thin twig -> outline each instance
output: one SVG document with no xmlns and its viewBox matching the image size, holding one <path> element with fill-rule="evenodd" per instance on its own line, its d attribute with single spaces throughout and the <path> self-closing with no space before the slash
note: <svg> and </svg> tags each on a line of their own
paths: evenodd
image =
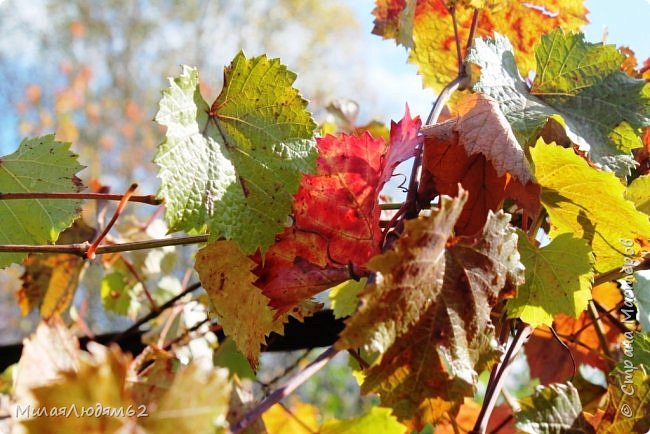
<svg viewBox="0 0 650 434">
<path fill-rule="evenodd" d="M 204 243 L 208 241 L 208 235 L 196 235 L 171 238 L 156 239 L 130 242 L 103 246 L 99 246 L 94 255 L 121 252 L 150 249 L 168 246 L 185 245 Z M 60 253 L 71 254 L 86 258 L 86 253 L 90 245 L 88 242 L 81 243 L 54 245 L 36 245 L 10 244 L 0 245 L 0 252 L 51 253 Z"/>
<path fill-rule="evenodd" d="M 290 379 L 282 386 L 273 392 L 258 404 L 241 419 L 230 428 L 230 434 L 238 434 L 256 420 L 267 410 L 275 404 L 290 394 L 305 382 L 319 370 L 327 364 L 338 352 L 333 346 L 322 353 L 320 356 Z"/>
<path fill-rule="evenodd" d="M 590 300 L 588 304 L 588 313 L 591 318 L 601 347 L 603 351 L 609 360 L 613 359 L 611 352 L 609 348 L 601 322 L 596 308 L 592 300 Z M 615 366 L 610 366 L 610 371 Z"/>
<path fill-rule="evenodd" d="M 458 76 L 453 80 L 445 86 L 436 100 L 428 117 L 426 122 L 425 127 L 430 126 L 436 124 L 441 113 L 444 107 L 451 97 L 455 91 L 459 89 L 460 85 L 468 80 L 468 76 Z"/>
<path fill-rule="evenodd" d="M 157 309 L 157 304 L 148 288 L 144 279 L 136 269 L 132 262 L 120 254 L 119 258 L 128 270 L 135 278 L 141 285 L 150 306 L 150 309 L 154 310 Z"/>
<path fill-rule="evenodd" d="M 95 252 L 101 243 L 108 234 L 119 217 L 122 213 L 127 203 L 129 198 L 137 188 L 137 184 L 133 183 L 128 189 L 123 196 L 116 209 L 111 219 L 101 233 L 89 247 L 86 253 L 86 257 L 91 260 L 95 258 Z"/>
<path fill-rule="evenodd" d="M 598 311 L 608 318 L 611 323 L 615 326 L 623 333 L 629 332 L 630 330 L 620 319 L 612 315 L 611 311 L 618 309 L 618 305 L 613 308 L 608 310 L 597 301 L 593 300 L 595 306 Z"/>
<path fill-rule="evenodd" d="M 42 192 L 14 192 L 10 193 L 0 193 L 0 200 L 15 200 L 38 199 L 77 199 L 81 200 L 85 199 L 96 200 L 105 200 L 118 201 L 122 200 L 123 195 L 119 194 L 97 193 Z M 133 195 L 127 201 L 153 205 L 160 205 L 164 202 L 162 199 L 158 199 L 155 195 Z"/>
<path fill-rule="evenodd" d="M 167 309 L 175 304 L 175 303 L 186 295 L 201 287 L 201 283 L 197 282 L 187 287 L 180 293 L 173 297 L 165 303 L 161 305 L 156 309 L 151 311 L 140 319 L 136 321 L 133 325 L 115 337 L 111 342 L 116 342 L 138 331 L 140 327 L 158 316 Z"/>
<path fill-rule="evenodd" d="M 480 413 L 473 429 L 469 434 L 485 434 L 488 422 L 495 405 L 501 389 L 505 380 L 505 374 L 513 358 L 520 350 L 531 334 L 533 329 L 527 325 L 521 324 L 515 336 L 511 342 L 502 360 L 493 367 L 493 371 L 496 371 L 493 381 L 489 383 Z"/>
</svg>

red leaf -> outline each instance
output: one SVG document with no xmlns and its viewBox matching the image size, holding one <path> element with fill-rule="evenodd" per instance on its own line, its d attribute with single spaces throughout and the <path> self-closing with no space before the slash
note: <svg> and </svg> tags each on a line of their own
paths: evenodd
<svg viewBox="0 0 650 434">
<path fill-rule="evenodd" d="M 319 155 L 316 174 L 304 176 L 299 190 L 294 199 L 294 225 L 279 236 L 267 253 L 263 262 L 255 271 L 259 278 L 256 283 L 271 300 L 270 305 L 277 309 L 279 314 L 289 310 L 300 301 L 349 278 L 351 269 L 356 273 L 363 273 L 368 260 L 380 252 L 382 232 L 379 226 L 380 212 L 378 197 L 381 190 L 390 177 L 395 166 L 413 155 L 416 146 L 420 140 L 419 131 L 421 124 L 419 117 L 412 119 L 407 106 L 405 116 L 400 122 L 391 124 L 391 139 L 389 147 L 382 139 L 376 139 L 367 133 L 357 136 L 343 134 L 337 137 L 330 135 L 317 139 Z"/>
</svg>

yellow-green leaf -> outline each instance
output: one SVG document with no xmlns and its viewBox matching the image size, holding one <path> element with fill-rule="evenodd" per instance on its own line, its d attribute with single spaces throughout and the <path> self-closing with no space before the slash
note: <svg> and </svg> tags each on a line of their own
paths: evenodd
<svg viewBox="0 0 650 434">
<path fill-rule="evenodd" d="M 612 173 L 600 171 L 592 167 L 572 150 L 553 145 L 546 145 L 541 138 L 531 152 L 537 181 L 542 187 L 541 200 L 550 217 L 551 228 L 550 237 L 555 238 L 562 233 L 569 233 L 584 239 L 591 245 L 595 258 L 595 268 L 597 272 L 605 272 L 609 270 L 622 267 L 626 256 L 626 249 L 633 248 L 637 255 L 647 243 L 650 235 L 650 224 L 648 216 L 636 210 L 633 203 L 625 199 L 625 188 L 618 178 Z M 627 243 L 633 243 L 628 248 Z"/>
<path fill-rule="evenodd" d="M 551 327 L 555 314 L 564 313 L 576 317 L 585 309 L 590 298 L 593 273 L 593 256 L 590 248 L 584 240 L 573 237 L 569 234 L 560 234 L 549 244 L 541 248 L 531 244 L 524 232 L 519 232 L 518 250 L 525 268 L 525 283 L 518 288 L 516 297 L 508 301 L 507 308 L 510 317 L 517 317 L 534 327 L 544 324 Z"/>
<path fill-rule="evenodd" d="M 331 307 L 334 313 L 335 318 L 341 318 L 351 315 L 356 310 L 359 300 L 357 296 L 360 291 L 365 287 L 367 280 L 365 277 L 357 281 L 355 280 L 348 280 L 330 289 L 329 298 L 331 303 Z"/>
<path fill-rule="evenodd" d="M 634 203 L 636 208 L 648 215 L 650 215 L 650 173 L 639 177 L 632 181 L 627 188 L 625 195 L 626 198 Z"/>
</svg>

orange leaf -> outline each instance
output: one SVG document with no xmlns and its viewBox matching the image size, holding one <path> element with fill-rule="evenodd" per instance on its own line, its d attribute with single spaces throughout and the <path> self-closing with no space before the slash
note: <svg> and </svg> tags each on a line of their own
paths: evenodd
<svg viewBox="0 0 650 434">
<path fill-rule="evenodd" d="M 570 355 L 565 348 L 558 343 L 547 328 L 538 328 L 534 333 L 525 347 L 526 354 L 530 368 L 531 376 L 539 378 L 542 384 L 547 384 L 555 382 L 562 382 L 572 375 L 573 367 Z M 602 355 L 602 351 L 595 327 L 588 312 L 583 312 L 577 319 L 563 314 L 557 315 L 554 322 L 554 328 L 560 337 L 567 336 L 572 338 L 562 338 L 572 353 L 578 367 L 583 363 L 607 371 L 609 370 L 607 362 Z M 623 300 L 617 285 L 611 282 L 594 287 L 592 291 L 593 298 L 606 309 L 611 309 Z M 621 331 L 612 326 L 607 318 L 601 321 L 606 340 L 610 345 L 616 343 Z M 618 315 L 614 310 L 613 315 Z"/>
</svg>

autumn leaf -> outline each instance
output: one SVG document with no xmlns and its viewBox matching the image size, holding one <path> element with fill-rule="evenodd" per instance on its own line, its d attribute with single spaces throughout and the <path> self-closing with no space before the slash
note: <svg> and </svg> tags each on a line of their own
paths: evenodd
<svg viewBox="0 0 650 434">
<path fill-rule="evenodd" d="M 22 314 L 25 315 L 39 307 L 41 318 L 47 319 L 56 314 L 62 314 L 68 309 L 76 291 L 82 271 L 86 263 L 81 257 L 67 254 L 50 254 L 38 255 L 34 254 L 28 256 L 24 262 L 25 270 L 21 278 L 23 283 L 17 295 Z M 96 232 L 80 219 L 60 234 L 57 244 L 63 244 L 80 243 L 91 240 Z"/>
<path fill-rule="evenodd" d="M 444 122 L 424 131 L 423 177 L 419 194 L 421 198 L 431 199 L 438 194 L 456 195 L 459 184 L 469 192 L 469 198 L 455 226 L 458 235 L 472 235 L 481 231 L 489 210 L 496 211 L 507 197 L 514 199 L 533 216 L 539 212 L 539 187 L 532 182 L 522 183 L 506 172 L 501 175 L 483 152 L 493 157 L 493 152 L 477 150 L 472 139 L 471 129 L 460 130 L 459 123 L 467 127 L 468 123 L 461 117 Z M 501 140 L 495 148 L 508 155 L 508 143 Z M 529 177 L 524 170 L 518 175 Z M 501 165 L 501 170 L 505 169 L 505 165 Z M 494 126 L 495 131 L 501 127 Z M 517 171 L 515 162 L 513 170 Z"/>
<path fill-rule="evenodd" d="M 166 140 L 159 146 L 155 161 L 160 168 L 161 188 L 158 196 L 166 201 L 166 219 L 171 230 L 204 231 L 206 227 L 212 241 L 221 237 L 235 240 L 245 253 L 252 253 L 260 247 L 264 252 L 274 241 L 275 235 L 283 230 L 303 173 L 312 171 L 316 152 L 312 139 L 315 124 L 306 108 L 306 102 L 292 86 L 296 76 L 277 60 L 263 56 L 247 59 L 241 51 L 224 71 L 224 88 L 211 107 L 200 96 L 198 70 L 185 66 L 180 77 L 170 80 L 170 87 L 164 91 L 155 121 L 167 128 Z"/>
<path fill-rule="evenodd" d="M 395 39 L 397 43 L 409 48 L 409 62 L 418 65 L 418 71 L 423 77 L 424 85 L 439 91 L 458 74 L 457 62 L 452 18 L 447 7 L 455 3 L 455 14 L 458 24 L 460 41 L 463 46 L 468 38 L 472 19 L 472 6 L 481 7 L 477 29 L 477 36 L 490 36 L 495 30 L 509 37 L 515 46 L 521 69 L 525 75 L 534 68 L 535 54 L 532 49 L 542 35 L 559 27 L 569 30 L 578 29 L 587 22 L 585 17 L 587 12 L 581 0 L 562 1 L 558 0 L 537 0 L 526 2 L 507 0 L 492 2 L 458 2 L 430 0 L 377 0 L 374 12 L 375 20 L 374 33 L 388 39 Z"/>
<path fill-rule="evenodd" d="M 633 203 L 625 199 L 625 187 L 613 174 L 595 170 L 571 149 L 545 144 L 541 138 L 537 145 L 530 150 L 535 169 L 535 176 L 542 189 L 541 200 L 549 215 L 551 226 L 549 237 L 554 238 L 563 233 L 569 233 L 586 240 L 591 246 L 596 259 L 595 266 L 596 271 L 602 273 L 622 266 L 626 257 L 626 249 L 621 240 L 632 240 L 635 252 L 640 252 L 650 233 L 650 224 L 648 216 L 636 210 Z"/>
<path fill-rule="evenodd" d="M 279 404 L 273 405 L 270 409 L 263 413 L 262 418 L 268 434 L 311 434 L 317 431 L 319 427 L 318 416 L 318 408 L 306 403 L 298 402 L 289 407 Z"/>
<path fill-rule="evenodd" d="M 337 137 L 329 136 L 317 139 L 319 154 L 316 174 L 304 176 L 294 202 L 294 226 L 287 228 L 265 255 L 263 263 L 255 272 L 260 278 L 255 282 L 271 300 L 270 304 L 280 313 L 286 312 L 302 300 L 350 278 L 350 265 L 355 273 L 362 274 L 369 259 L 380 252 L 382 232 L 379 226 L 380 212 L 378 197 L 384 185 L 390 178 L 395 167 L 401 162 L 414 155 L 416 145 L 422 140 L 419 131 L 421 123 L 419 117 L 411 118 L 407 105 L 403 119 L 391 125 L 390 140 L 389 144 L 366 133 L 359 136 L 343 134 Z"/>
<path fill-rule="evenodd" d="M 151 432 L 170 433 L 187 432 L 206 434 L 215 432 L 215 419 L 224 421 L 230 396 L 227 370 L 203 369 L 196 363 L 178 368 L 164 364 L 172 358 L 159 351 L 145 352 L 141 359 L 132 364 L 130 355 L 122 353 L 117 346 L 105 347 L 93 342 L 88 343 L 88 352 L 81 351 L 77 340 L 57 316 L 48 321 L 40 323 L 35 334 L 26 340 L 23 354 L 19 363 L 16 385 L 16 395 L 22 404 L 49 411 L 47 416 L 22 415 L 17 420 L 28 432 L 38 434 L 74 433 L 106 434 L 116 432 Z M 147 389 L 144 395 L 139 387 Z M 140 369 L 153 361 L 153 365 Z"/>
<path fill-rule="evenodd" d="M 75 174 L 83 168 L 77 161 L 77 156 L 69 151 L 70 143 L 56 142 L 53 134 L 22 141 L 17 151 L 10 155 L 0 157 L 0 193 L 59 192 L 80 192 L 84 187 Z M 72 199 L 19 199 L 17 200 L 0 200 L 0 220 L 2 224 L 0 231 L 0 244 L 46 244 L 55 242 L 63 230 L 70 226 L 78 216 L 82 201 Z M 21 253 L 0 253 L 0 269 L 13 263 L 20 263 L 27 254 Z"/>
<path fill-rule="evenodd" d="M 637 315 L 641 328 L 646 331 L 650 331 L 650 270 L 640 270 L 634 273 L 634 282 L 633 286 L 635 299 L 637 310 Z"/>
<path fill-rule="evenodd" d="M 199 251 L 196 257 L 195 268 L 199 275 L 202 284 L 209 296 L 220 325 L 226 335 L 232 337 L 238 348 L 246 357 L 253 368 L 257 367 L 261 346 L 266 341 L 266 337 L 272 332 L 283 334 L 284 324 L 288 319 L 288 315 L 281 316 L 276 319 L 270 307 L 268 298 L 262 293 L 261 289 L 253 285 L 255 277 L 251 272 L 256 264 L 244 254 L 234 242 L 225 240 L 211 243 Z M 309 308 L 318 308 L 315 304 L 305 304 L 294 309 L 290 314 L 300 320 L 313 312 Z"/>
<path fill-rule="evenodd" d="M 650 174 L 643 175 L 635 179 L 629 184 L 625 193 L 625 198 L 633 202 L 637 210 L 641 211 L 650 216 Z"/>
<path fill-rule="evenodd" d="M 430 217 L 406 221 L 404 235 L 399 238 L 392 249 L 374 258 L 369 265 L 373 271 L 380 272 L 382 276 L 380 282 L 366 287 L 359 295 L 361 305 L 356 313 L 346 323 L 346 327 L 337 344 L 341 348 L 365 347 L 370 350 L 382 353 L 395 343 L 397 338 L 407 332 L 434 301 L 439 294 L 445 269 L 444 255 L 447 239 L 451 237 L 454 225 L 467 199 L 467 193 L 461 190 L 458 198 L 443 197 L 438 209 L 433 209 Z"/>
<path fill-rule="evenodd" d="M 384 434 L 403 434 L 407 431 L 405 426 L 398 422 L 396 418 L 391 413 L 390 409 L 373 406 L 369 412 L 359 417 L 345 420 L 340 420 L 326 421 L 320 429 L 319 434 L 372 434 L 380 432 Z"/>
<path fill-rule="evenodd" d="M 560 234 L 544 247 L 538 248 L 529 241 L 525 233 L 518 231 L 518 250 L 521 256 L 521 261 L 525 267 L 525 283 L 518 287 L 516 298 L 508 300 L 507 309 L 510 317 L 519 318 L 534 328 L 542 324 L 551 326 L 555 315 L 561 313 L 576 317 L 585 310 L 591 297 L 591 287 L 593 276 L 593 258 L 591 250 L 585 241 L 567 234 Z"/>
<path fill-rule="evenodd" d="M 266 336 L 272 331 L 283 334 L 283 323 L 282 319 L 275 320 L 268 304 L 268 298 L 263 295 L 260 289 L 253 285 L 254 277 L 251 271 L 255 265 L 232 241 L 218 241 L 210 244 L 200 250 L 196 256 L 195 268 L 198 273 L 202 284 L 209 296 L 220 324 L 227 336 L 231 336 L 253 367 L 257 366 L 261 346 L 265 341 Z"/>
<path fill-rule="evenodd" d="M 413 429 L 420 429 L 427 423 L 435 423 L 448 412 L 453 416 L 457 413 L 463 397 L 473 395 L 479 372 L 491 365 L 501 352 L 496 343 L 490 318 L 490 308 L 498 299 L 498 293 L 504 286 L 522 283 L 523 271 L 516 249 L 517 235 L 508 225 L 509 218 L 505 213 L 490 214 L 483 232 L 475 239 L 459 239 L 447 246 L 452 228 L 467 194 L 461 191 L 461 197 L 452 200 L 443 196 L 439 210 L 432 210 L 432 215 L 407 222 L 404 233 L 391 250 L 373 260 L 370 265 L 382 274 L 379 282 L 363 290 L 360 296 L 362 303 L 357 313 L 347 320 L 345 329 L 336 345 L 341 348 L 366 347 L 383 353 L 379 361 L 368 369 L 362 388 L 362 393 L 379 393 L 382 405 L 393 408 L 395 415 Z"/>
<path fill-rule="evenodd" d="M 627 353 L 611 373 L 608 379 L 608 391 L 609 401 L 601 422 L 598 428 L 598 433 L 612 433 L 616 434 L 649 432 L 650 428 L 650 376 L 648 372 L 649 367 L 646 356 L 650 353 L 650 347 L 647 336 L 635 337 L 627 349 Z"/>
<path fill-rule="evenodd" d="M 544 36 L 535 49 L 538 62 L 536 75 L 531 90 L 519 74 L 512 45 L 506 37 L 496 34 L 493 39 L 477 40 L 467 59 L 481 68 L 480 79 L 473 88 L 497 102 L 522 146 L 531 144 L 549 117 L 560 118 L 568 136 L 583 151 L 588 152 L 590 159 L 606 169 L 626 176 L 634 165 L 630 150 L 641 145 L 639 137 L 640 128 L 650 125 L 650 86 L 643 80 L 630 77 L 619 70 L 623 56 L 610 46 L 585 42 L 582 34 L 565 33 L 558 29 Z"/>
<path fill-rule="evenodd" d="M 604 357 L 596 327 L 590 315 L 585 310 L 577 319 L 565 314 L 559 314 L 555 316 L 553 326 L 556 332 L 569 349 L 570 353 L 556 340 L 548 328 L 542 327 L 536 329 L 524 348 L 530 368 L 531 377 L 538 378 L 543 385 L 555 382 L 563 382 L 573 375 L 573 358 L 578 366 L 583 364 L 604 370 L 608 370 L 608 363 Z M 613 310 L 622 300 L 621 294 L 615 283 L 606 283 L 592 288 L 592 298 L 607 310 Z M 609 346 L 616 344 L 620 336 L 620 330 L 611 324 L 607 318 L 603 318 L 600 325 L 605 339 Z"/>
</svg>

